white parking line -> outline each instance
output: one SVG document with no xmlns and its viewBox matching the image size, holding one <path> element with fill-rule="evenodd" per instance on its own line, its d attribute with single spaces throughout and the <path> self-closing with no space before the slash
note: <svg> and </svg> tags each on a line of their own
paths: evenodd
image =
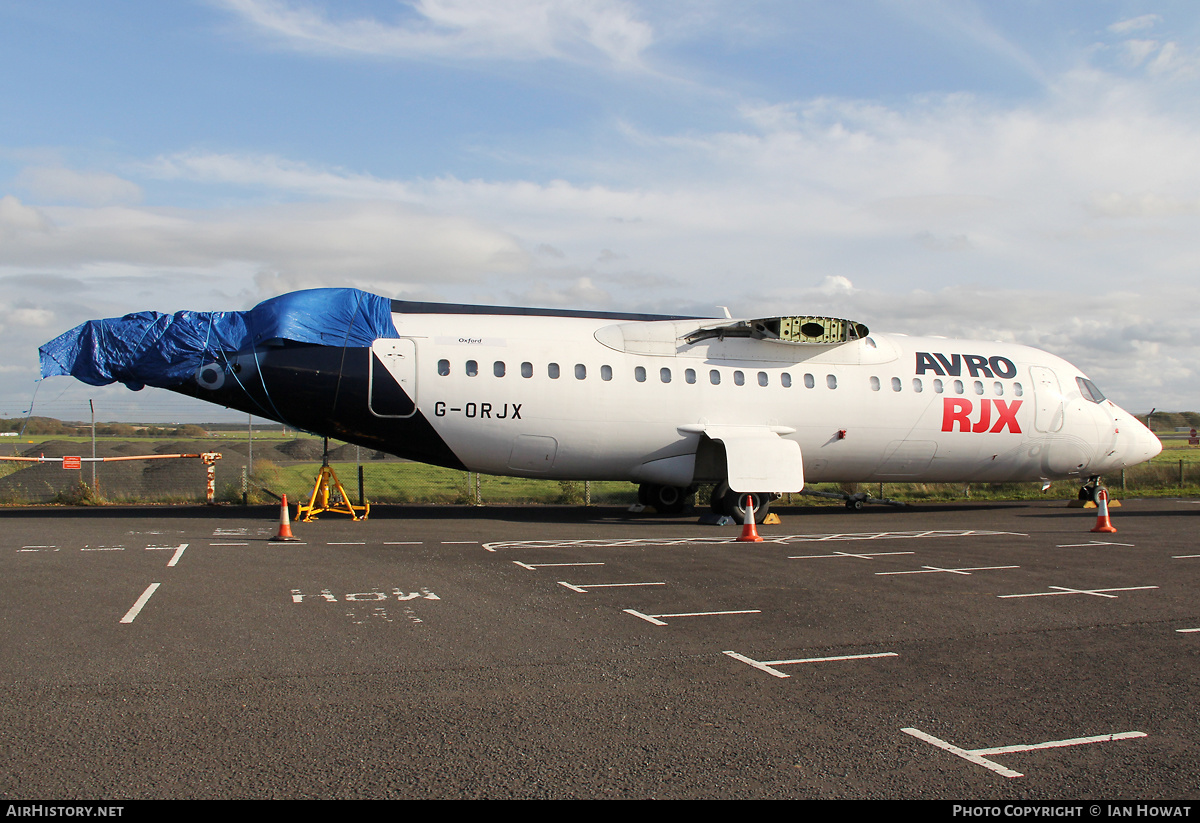
<svg viewBox="0 0 1200 823">
<path fill-rule="evenodd" d="M 174 567 L 189 544 L 185 543 L 176 546 L 147 546 L 145 551 L 173 551 L 173 556 L 166 566 Z"/>
<path fill-rule="evenodd" d="M 1190 628 L 1188 629 L 1177 629 L 1176 631 L 1179 633 L 1193 633 L 1200 632 L 1200 628 Z"/>
<path fill-rule="evenodd" d="M 702 616 L 706 616 L 761 613 L 761 610 L 743 610 L 688 613 L 664 614 L 648 615 L 632 609 L 625 609 L 624 612 L 656 625 L 664 626 L 668 624 L 659 618 L 672 618 Z"/>
<path fill-rule="evenodd" d="M 872 559 L 873 557 L 884 556 L 909 555 L 916 554 L 912 551 L 900 552 L 887 552 L 859 553 L 841 552 L 839 551 L 832 554 L 801 556 L 790 556 L 786 559 L 811 559 L 830 558 L 851 557 L 861 559 Z"/>
<path fill-rule="evenodd" d="M 622 587 L 653 586 L 665 586 L 665 582 L 645 582 L 623 583 L 595 584 L 581 584 L 577 585 L 571 584 L 565 581 L 557 581 L 559 585 L 563 586 L 579 593 L 588 593 L 590 589 L 597 588 Z"/>
<path fill-rule="evenodd" d="M 1075 594 L 1083 594 L 1115 599 L 1117 595 L 1107 593 L 1112 592 L 1157 589 L 1159 586 L 1147 586 L 1085 590 L 1056 586 L 1049 586 L 1056 591 L 1020 594 L 998 595 L 1000 599 L 1031 597 L 1051 596 Z"/>
<path fill-rule="evenodd" d="M 703 545 L 722 545 L 738 542 L 738 537 L 693 537 L 605 539 L 501 541 L 482 544 L 485 550 L 493 552 L 503 549 L 553 548 L 590 548 Z M 983 536 L 1014 536 L 1029 537 L 1024 533 L 982 530 L 922 530 L 868 533 L 842 533 L 787 535 L 762 535 L 765 544 L 778 544 L 787 545 L 795 543 L 841 541 Z"/>
<path fill-rule="evenodd" d="M 161 584 L 156 582 L 151 584 L 142 594 L 119 622 L 125 624 L 131 623 L 136 617 L 156 590 Z"/>
<path fill-rule="evenodd" d="M 875 572 L 877 576 L 894 575 L 921 574 L 936 573 L 949 573 L 969 576 L 973 572 L 985 570 L 1013 569 L 1021 567 L 1012 564 L 1006 566 L 963 568 L 959 569 L 955 568 L 945 568 L 930 566 L 925 566 L 919 570 L 884 572 Z"/>
<path fill-rule="evenodd" d="M 1023 774 L 987 759 L 984 755 L 993 755 L 1063 747 L 1086 744 L 1147 737 L 1146 733 L 1136 731 L 1113 734 L 1076 738 L 1032 744 L 966 750 L 914 728 L 902 728 L 903 732 L 1004 776 L 1012 778 L 1025 776 Z"/>
<path fill-rule="evenodd" d="M 1092 540 L 1087 543 L 1069 544 L 1062 544 L 1055 546 L 1059 548 L 1074 547 L 1114 546 L 1133 547 L 1136 545 L 1132 544 Z"/>
<path fill-rule="evenodd" d="M 516 565 L 529 570 L 537 570 L 538 568 L 553 567 L 576 566 L 599 566 L 606 565 L 602 562 L 559 563 L 535 564 L 527 564 L 521 561 L 511 561 Z"/>
<path fill-rule="evenodd" d="M 898 657 L 898 653 L 877 653 L 798 659 L 767 661 L 758 661 L 733 651 L 723 651 L 724 654 L 778 678 L 787 678 L 791 676 L 776 670 L 775 666 L 812 663 L 830 662 L 889 657 Z"/>
</svg>

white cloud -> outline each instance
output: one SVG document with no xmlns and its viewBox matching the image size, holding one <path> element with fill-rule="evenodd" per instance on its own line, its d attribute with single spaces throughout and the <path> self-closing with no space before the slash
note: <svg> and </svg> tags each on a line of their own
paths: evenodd
<svg viewBox="0 0 1200 823">
<path fill-rule="evenodd" d="M 164 155 L 137 170 L 160 186 L 183 181 L 224 205 L 186 210 L 107 205 L 78 207 L 29 205 L 10 195 L 0 199 L 0 271 L 121 280 L 120 311 L 180 304 L 180 283 L 237 297 L 231 308 L 244 308 L 259 297 L 309 285 L 345 285 L 429 299 L 681 312 L 728 304 L 735 315 L 768 315 L 790 310 L 849 316 L 875 329 L 1016 340 L 1039 345 L 1080 364 L 1116 398 L 1135 407 L 1185 405 L 1200 364 L 1200 337 L 1190 331 L 1200 307 L 1197 219 L 1200 214 L 1200 118 L 1188 107 L 1162 106 L 1153 77 L 1126 81 L 1087 67 L 1055 79 L 1044 99 L 1015 105 L 963 94 L 891 102 L 826 98 L 742 105 L 734 128 L 663 133 L 626 126 L 617 150 L 532 164 L 527 175 L 464 180 L 449 174 L 404 180 L 266 154 L 191 151 Z M 291 201 L 289 205 L 236 206 L 246 202 Z"/>
<path fill-rule="evenodd" d="M 1160 46 L 1159 41 L 1143 39 L 1131 39 L 1125 41 L 1121 44 L 1122 50 L 1126 63 L 1131 66 L 1141 66 Z"/>
<path fill-rule="evenodd" d="M 279 288 L 344 284 L 356 278 L 372 278 L 377 282 L 454 282 L 474 279 L 522 265 L 526 256 L 520 245 L 504 233 L 467 218 L 432 215 L 390 203 L 356 202 L 347 206 L 309 204 L 201 212 L 110 207 L 94 209 L 56 207 L 44 210 L 54 216 L 56 229 L 48 234 L 40 214 L 9 197 L 0 201 L 0 229 L 8 228 L 1 264 L 8 269 L 74 270 L 103 263 L 117 263 L 148 274 L 156 268 L 219 267 L 237 261 L 258 270 L 277 272 Z M 5 220 L 10 211 L 16 219 Z"/>
<path fill-rule="evenodd" d="M 1124 34 L 1135 31 L 1139 31 L 1151 28 L 1163 20 L 1158 14 L 1146 14 L 1137 17 L 1111 24 L 1108 28 L 1109 31 L 1117 34 Z"/>
<path fill-rule="evenodd" d="M 33 167 L 24 169 L 17 177 L 17 184 L 30 192 L 34 199 L 59 203 L 78 203 L 91 206 L 138 203 L 142 198 L 142 190 L 138 185 L 109 172 L 82 172 L 63 167 Z"/>
<path fill-rule="evenodd" d="M 13 195 L 6 195 L 0 199 L 0 237 L 22 234 L 44 234 L 52 230 L 52 223 L 40 210 L 25 205 Z"/>
<path fill-rule="evenodd" d="M 55 312 L 46 309 L 38 308 L 24 307 L 20 308 L 0 308 L 0 317 L 9 324 L 40 329 L 49 327 L 55 319 Z"/>
<path fill-rule="evenodd" d="M 619 0 L 419 0 L 406 4 L 394 23 L 371 18 L 338 19 L 314 5 L 272 0 L 223 0 L 224 4 L 257 27 L 300 49 L 404 58 L 435 58 L 462 61 L 480 59 L 555 59 L 577 61 L 597 59 L 621 67 L 636 66 L 654 38 L 650 26 L 638 19 L 632 6 Z"/>
<path fill-rule="evenodd" d="M 219 184 L 298 193 L 318 198 L 341 198 L 410 201 L 414 199 L 408 184 L 335 168 L 324 169 L 272 155 L 248 155 L 186 152 L 161 156 L 144 166 L 144 171 L 154 178 L 168 181 L 181 180 L 210 184 Z"/>
</svg>

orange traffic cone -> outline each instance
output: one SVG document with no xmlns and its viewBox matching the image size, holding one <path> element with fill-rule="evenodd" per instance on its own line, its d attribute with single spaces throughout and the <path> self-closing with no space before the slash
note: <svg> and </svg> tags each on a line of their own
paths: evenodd
<svg viewBox="0 0 1200 823">
<path fill-rule="evenodd" d="M 286 495 L 283 495 L 281 501 L 280 527 L 277 536 L 271 538 L 269 542 L 299 542 L 291 531 L 288 505 Z"/>
<path fill-rule="evenodd" d="M 753 497 L 748 494 L 747 499 L 745 520 L 742 533 L 735 542 L 763 542 L 763 539 L 758 535 L 755 524 L 754 517 L 755 511 Z"/>
<path fill-rule="evenodd" d="M 1110 521 L 1108 509 L 1108 497 L 1106 489 L 1100 489 L 1097 495 L 1098 516 L 1096 526 L 1089 531 L 1096 533 L 1114 533 L 1118 530 L 1113 526 Z"/>
</svg>

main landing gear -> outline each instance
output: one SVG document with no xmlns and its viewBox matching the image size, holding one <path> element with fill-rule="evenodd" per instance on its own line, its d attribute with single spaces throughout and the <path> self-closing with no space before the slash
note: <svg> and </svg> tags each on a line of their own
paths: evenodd
<svg viewBox="0 0 1200 823">
<path fill-rule="evenodd" d="M 762 522 L 769 510 L 771 501 L 777 497 L 771 493 L 749 493 L 732 491 L 724 481 L 714 487 L 710 503 L 713 513 L 730 517 L 740 525 L 746 521 L 748 498 L 752 497 L 754 502 L 754 518 L 756 523 Z M 689 499 L 695 491 L 695 487 L 677 487 L 657 484 L 643 483 L 638 488 L 638 501 L 641 505 L 652 507 L 660 514 L 670 516 L 682 514 L 689 508 Z"/>
<path fill-rule="evenodd" d="M 678 487 L 656 484 L 644 483 L 639 486 L 638 495 L 638 501 L 641 505 L 653 507 L 659 514 L 671 516 L 682 514 L 688 506 L 688 499 L 694 491 L 694 487 Z"/>
<path fill-rule="evenodd" d="M 768 513 L 771 501 L 776 498 L 774 494 L 765 492 L 753 493 L 739 492 L 732 490 L 725 481 L 714 487 L 710 502 L 711 509 L 714 513 L 731 517 L 735 522 L 742 524 L 746 522 L 749 498 L 753 499 L 753 511 L 755 523 L 761 523 Z"/>
</svg>

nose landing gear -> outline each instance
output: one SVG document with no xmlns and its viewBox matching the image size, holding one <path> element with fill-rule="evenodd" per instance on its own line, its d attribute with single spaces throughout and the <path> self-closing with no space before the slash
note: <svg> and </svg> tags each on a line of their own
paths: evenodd
<svg viewBox="0 0 1200 823">
<path fill-rule="evenodd" d="M 1084 503 L 1089 503 L 1098 504 L 1100 491 L 1104 488 L 1100 484 L 1101 477 L 1097 476 L 1093 476 L 1088 478 L 1084 485 L 1080 489 L 1078 493 L 1078 500 Z"/>
</svg>

